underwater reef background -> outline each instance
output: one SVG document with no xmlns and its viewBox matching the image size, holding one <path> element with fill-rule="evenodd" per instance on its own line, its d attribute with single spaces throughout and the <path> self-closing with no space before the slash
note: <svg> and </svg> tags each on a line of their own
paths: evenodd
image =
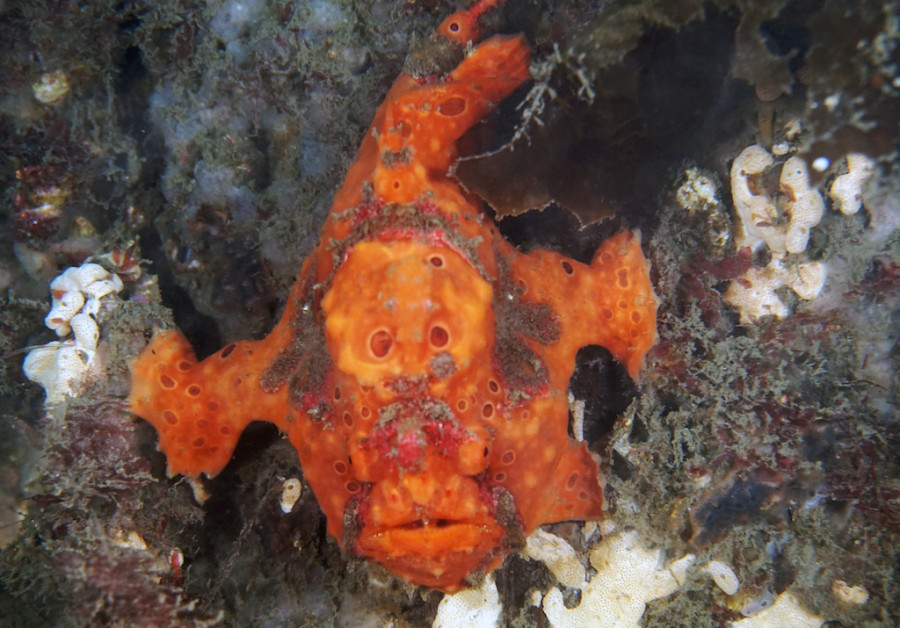
<svg viewBox="0 0 900 628">
<path fill-rule="evenodd" d="M 202 358 L 234 339 L 263 337 L 274 324 L 372 116 L 412 47 L 461 4 L 442 0 L 180 1 L 0 3 L 0 356 L 0 623 L 11 626 L 262 625 L 439 625 L 463 614 L 503 625 L 554 626 L 606 618 L 607 625 L 759 625 L 896 626 L 900 621 L 900 317 L 900 3 L 820 0 L 586 2 L 510 0 L 491 18 L 490 31 L 525 34 L 534 52 L 533 77 L 471 141 L 471 153 L 456 166 L 456 177 L 487 201 L 504 235 L 524 251 L 543 246 L 586 262 L 602 240 L 624 228 L 640 229 L 659 304 L 659 337 L 636 385 L 604 349 L 583 348 L 570 388 L 572 428 L 602 460 L 610 510 L 604 521 L 550 525 L 466 599 L 412 587 L 376 566 L 346 559 L 334 542 L 289 444 L 271 426 L 251 425 L 228 468 L 201 488 L 167 476 L 152 427 L 127 412 L 128 366 L 154 329 L 178 325 Z M 88 261 L 101 263 L 125 285 L 98 313 L 97 361 L 83 375 L 76 395 L 45 405 L 45 391 L 22 373 L 23 350 L 59 339 L 45 324 L 53 278 Z M 792 229 L 803 231 L 802 246 L 782 244 Z M 754 211 L 771 211 L 772 222 L 751 221 Z M 788 162 L 804 174 L 790 180 Z"/>
</svg>

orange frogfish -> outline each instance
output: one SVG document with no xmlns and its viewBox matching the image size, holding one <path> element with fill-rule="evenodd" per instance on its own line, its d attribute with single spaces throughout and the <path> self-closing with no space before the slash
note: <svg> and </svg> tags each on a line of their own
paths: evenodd
<svg viewBox="0 0 900 628">
<path fill-rule="evenodd" d="M 567 388 L 580 346 L 603 345 L 635 376 L 655 339 L 656 303 L 638 237 L 626 231 L 603 243 L 589 266 L 545 249 L 522 254 L 504 240 L 477 200 L 449 176 L 460 137 L 529 77 L 530 50 L 523 36 L 494 36 L 477 45 L 480 15 L 498 0 L 484 0 L 448 18 L 411 59 L 379 108 L 323 228 L 320 244 L 304 263 L 279 323 L 265 340 L 235 342 L 199 363 L 185 337 L 175 331 L 158 332 L 132 366 L 131 410 L 154 425 L 171 474 L 214 476 L 225 467 L 245 426 L 256 419 L 276 424 L 296 448 L 304 474 L 327 518 L 328 530 L 347 554 L 375 561 L 411 583 L 456 592 L 499 565 L 538 525 L 564 520 L 598 518 L 604 511 L 603 480 L 587 447 L 568 436 Z"/>
</svg>

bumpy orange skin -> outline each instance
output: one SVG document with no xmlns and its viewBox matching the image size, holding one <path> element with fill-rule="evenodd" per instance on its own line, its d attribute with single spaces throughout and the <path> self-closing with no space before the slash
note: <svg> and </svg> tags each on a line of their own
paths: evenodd
<svg viewBox="0 0 900 628">
<path fill-rule="evenodd" d="M 303 265 L 281 321 L 264 341 L 233 343 L 199 364 L 183 335 L 172 331 L 157 334 L 132 366 L 131 409 L 156 427 L 172 474 L 215 476 L 226 465 L 244 427 L 253 420 L 271 421 L 286 433 L 298 452 L 303 471 L 328 519 L 328 529 L 346 552 L 373 560 L 413 583 L 453 592 L 500 564 L 507 552 L 543 522 L 601 517 L 605 502 L 597 464 L 584 446 L 568 437 L 566 391 L 579 347 L 603 345 L 636 377 L 644 355 L 654 342 L 656 303 L 637 236 L 624 232 L 605 242 L 589 266 L 542 249 L 523 255 L 508 244 L 481 211 L 480 203 L 447 176 L 460 136 L 528 78 L 529 51 L 523 37 L 494 37 L 479 45 L 447 76 L 423 79 L 401 74 L 377 113 L 323 229 L 321 244 Z"/>
</svg>

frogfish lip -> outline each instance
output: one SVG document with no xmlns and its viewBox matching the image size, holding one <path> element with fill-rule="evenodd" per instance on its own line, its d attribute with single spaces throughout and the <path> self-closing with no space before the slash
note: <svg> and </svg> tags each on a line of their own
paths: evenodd
<svg viewBox="0 0 900 628">
<path fill-rule="evenodd" d="M 364 526 L 356 540 L 356 549 L 366 557 L 382 564 L 395 574 L 405 578 L 414 584 L 424 585 L 450 593 L 466 586 L 466 577 L 474 571 L 481 569 L 487 571 L 502 560 L 501 546 L 505 531 L 494 521 L 489 519 L 476 521 L 438 519 L 428 521 L 418 520 L 396 526 L 379 528 Z"/>
</svg>

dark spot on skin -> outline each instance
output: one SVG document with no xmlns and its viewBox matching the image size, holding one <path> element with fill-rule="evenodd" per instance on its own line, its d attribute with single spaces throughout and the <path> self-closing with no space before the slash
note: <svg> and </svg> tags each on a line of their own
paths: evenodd
<svg viewBox="0 0 900 628">
<path fill-rule="evenodd" d="M 449 334 L 444 327 L 437 325 L 431 328 L 429 335 L 429 340 L 432 346 L 439 348 L 441 348 L 447 345 L 449 341 Z"/>
<path fill-rule="evenodd" d="M 531 338 L 542 344 L 549 345 L 558 341 L 562 333 L 558 315 L 547 303 L 535 303 L 524 300 L 514 281 L 507 261 L 498 256 L 500 264 L 499 289 L 495 291 L 493 302 L 496 325 L 496 336 L 495 355 L 506 384 L 509 388 L 527 391 L 543 389 L 549 381 L 549 375 L 540 357 L 522 342 L 523 337 Z"/>
<path fill-rule="evenodd" d="M 373 356 L 377 358 L 384 358 L 388 353 L 393 343 L 393 339 L 388 331 L 382 329 L 376 331 L 370 336 L 369 343 L 369 348 Z"/>
<path fill-rule="evenodd" d="M 408 148 L 404 148 L 397 152 L 394 152 L 386 150 L 381 153 L 381 160 L 383 165 L 387 168 L 392 168 L 396 166 L 404 167 L 410 164 L 412 160 L 412 156 Z"/>
<path fill-rule="evenodd" d="M 523 547 L 525 543 L 525 537 L 522 520 L 517 507 L 516 507 L 514 498 L 510 492 L 501 487 L 495 487 L 494 492 L 496 520 L 507 533 L 506 541 L 511 548 Z"/>
<path fill-rule="evenodd" d="M 438 112 L 443 115 L 449 117 L 454 117 L 463 113 L 466 109 L 466 102 L 463 98 L 457 97 L 451 97 L 438 104 Z"/>
<path fill-rule="evenodd" d="M 297 406 L 303 397 L 309 392 L 320 391 L 333 367 L 331 358 L 326 349 L 323 324 L 315 319 L 311 302 L 311 288 L 306 284 L 301 291 L 294 318 L 289 323 L 293 335 L 290 343 L 260 376 L 260 386 L 264 392 L 274 392 L 287 382 L 290 387 L 290 401 Z M 309 276 L 315 276 L 315 268 L 311 268 Z"/>
<path fill-rule="evenodd" d="M 445 379 L 453 374 L 458 369 L 452 354 L 446 351 L 442 351 L 434 355 L 429 362 L 429 369 L 432 375 L 440 379 Z"/>
<path fill-rule="evenodd" d="M 499 364 L 501 373 L 508 388 L 515 390 L 533 391 L 543 389 L 547 384 L 549 377 L 546 369 L 542 361 L 537 354 L 516 338 L 507 336 L 499 336 L 495 348 L 495 356 Z"/>
</svg>

